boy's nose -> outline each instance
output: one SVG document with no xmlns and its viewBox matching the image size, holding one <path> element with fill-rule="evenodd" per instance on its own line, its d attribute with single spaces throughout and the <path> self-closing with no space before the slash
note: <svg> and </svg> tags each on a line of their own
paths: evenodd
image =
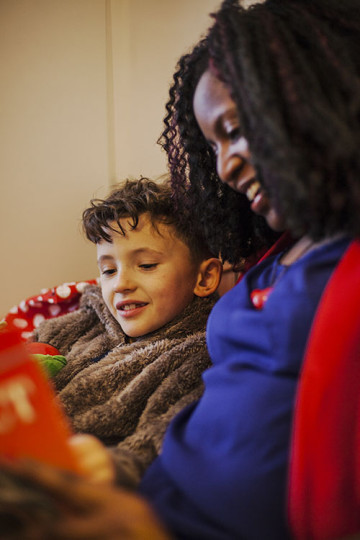
<svg viewBox="0 0 360 540">
<path fill-rule="evenodd" d="M 122 270 L 118 272 L 117 278 L 114 283 L 114 288 L 116 292 L 122 292 L 126 291 L 133 290 L 137 287 L 136 286 L 134 279 L 132 277 L 130 272 L 125 270 Z"/>
</svg>

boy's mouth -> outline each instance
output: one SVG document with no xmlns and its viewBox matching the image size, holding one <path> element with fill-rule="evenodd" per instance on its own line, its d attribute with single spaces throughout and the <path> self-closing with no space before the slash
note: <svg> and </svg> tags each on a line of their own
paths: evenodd
<svg viewBox="0 0 360 540">
<path fill-rule="evenodd" d="M 148 304 L 142 302 L 120 302 L 116 304 L 116 309 L 119 311 L 123 311 L 125 312 L 134 310 L 138 308 L 143 307 Z"/>
</svg>

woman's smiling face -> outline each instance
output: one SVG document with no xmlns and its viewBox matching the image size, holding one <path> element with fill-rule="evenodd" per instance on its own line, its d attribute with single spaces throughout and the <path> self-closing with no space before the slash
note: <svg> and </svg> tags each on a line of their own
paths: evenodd
<svg viewBox="0 0 360 540">
<path fill-rule="evenodd" d="M 217 173 L 221 180 L 235 190 L 245 195 L 249 200 L 253 212 L 264 217 L 271 228 L 277 231 L 282 231 L 285 227 L 284 221 L 274 208 L 256 177 L 256 172 L 251 162 L 251 155 L 248 142 L 243 135 L 236 105 L 226 85 L 209 70 L 202 75 L 195 92 L 193 103 L 194 113 L 199 126 L 203 134 L 216 155 Z"/>
</svg>

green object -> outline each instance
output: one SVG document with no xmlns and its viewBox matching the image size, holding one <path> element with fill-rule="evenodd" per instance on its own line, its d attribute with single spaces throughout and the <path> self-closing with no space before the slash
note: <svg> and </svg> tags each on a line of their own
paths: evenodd
<svg viewBox="0 0 360 540">
<path fill-rule="evenodd" d="M 44 368 L 47 373 L 49 377 L 55 376 L 67 363 L 65 356 L 56 355 L 32 354 L 32 357 Z"/>
</svg>

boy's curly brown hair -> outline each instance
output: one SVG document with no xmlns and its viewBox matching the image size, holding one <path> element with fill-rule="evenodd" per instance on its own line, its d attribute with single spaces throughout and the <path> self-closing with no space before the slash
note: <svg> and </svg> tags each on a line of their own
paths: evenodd
<svg viewBox="0 0 360 540">
<path fill-rule="evenodd" d="M 172 196 L 172 190 L 169 182 L 156 182 L 144 177 L 134 180 L 126 180 L 121 184 L 117 185 L 106 199 L 92 199 L 88 208 L 84 210 L 82 217 L 83 229 L 88 239 L 96 244 L 102 241 L 112 242 L 110 231 L 114 231 L 119 234 L 126 235 L 120 220 L 125 217 L 133 230 L 137 228 L 140 215 L 148 213 L 153 228 L 159 232 L 158 227 L 160 223 L 172 227 L 174 234 L 188 246 L 192 257 L 196 261 L 217 255 L 212 254 L 198 227 L 196 215 L 179 216 L 179 210 L 175 205 Z M 114 229 L 113 222 L 119 227 Z"/>
</svg>

